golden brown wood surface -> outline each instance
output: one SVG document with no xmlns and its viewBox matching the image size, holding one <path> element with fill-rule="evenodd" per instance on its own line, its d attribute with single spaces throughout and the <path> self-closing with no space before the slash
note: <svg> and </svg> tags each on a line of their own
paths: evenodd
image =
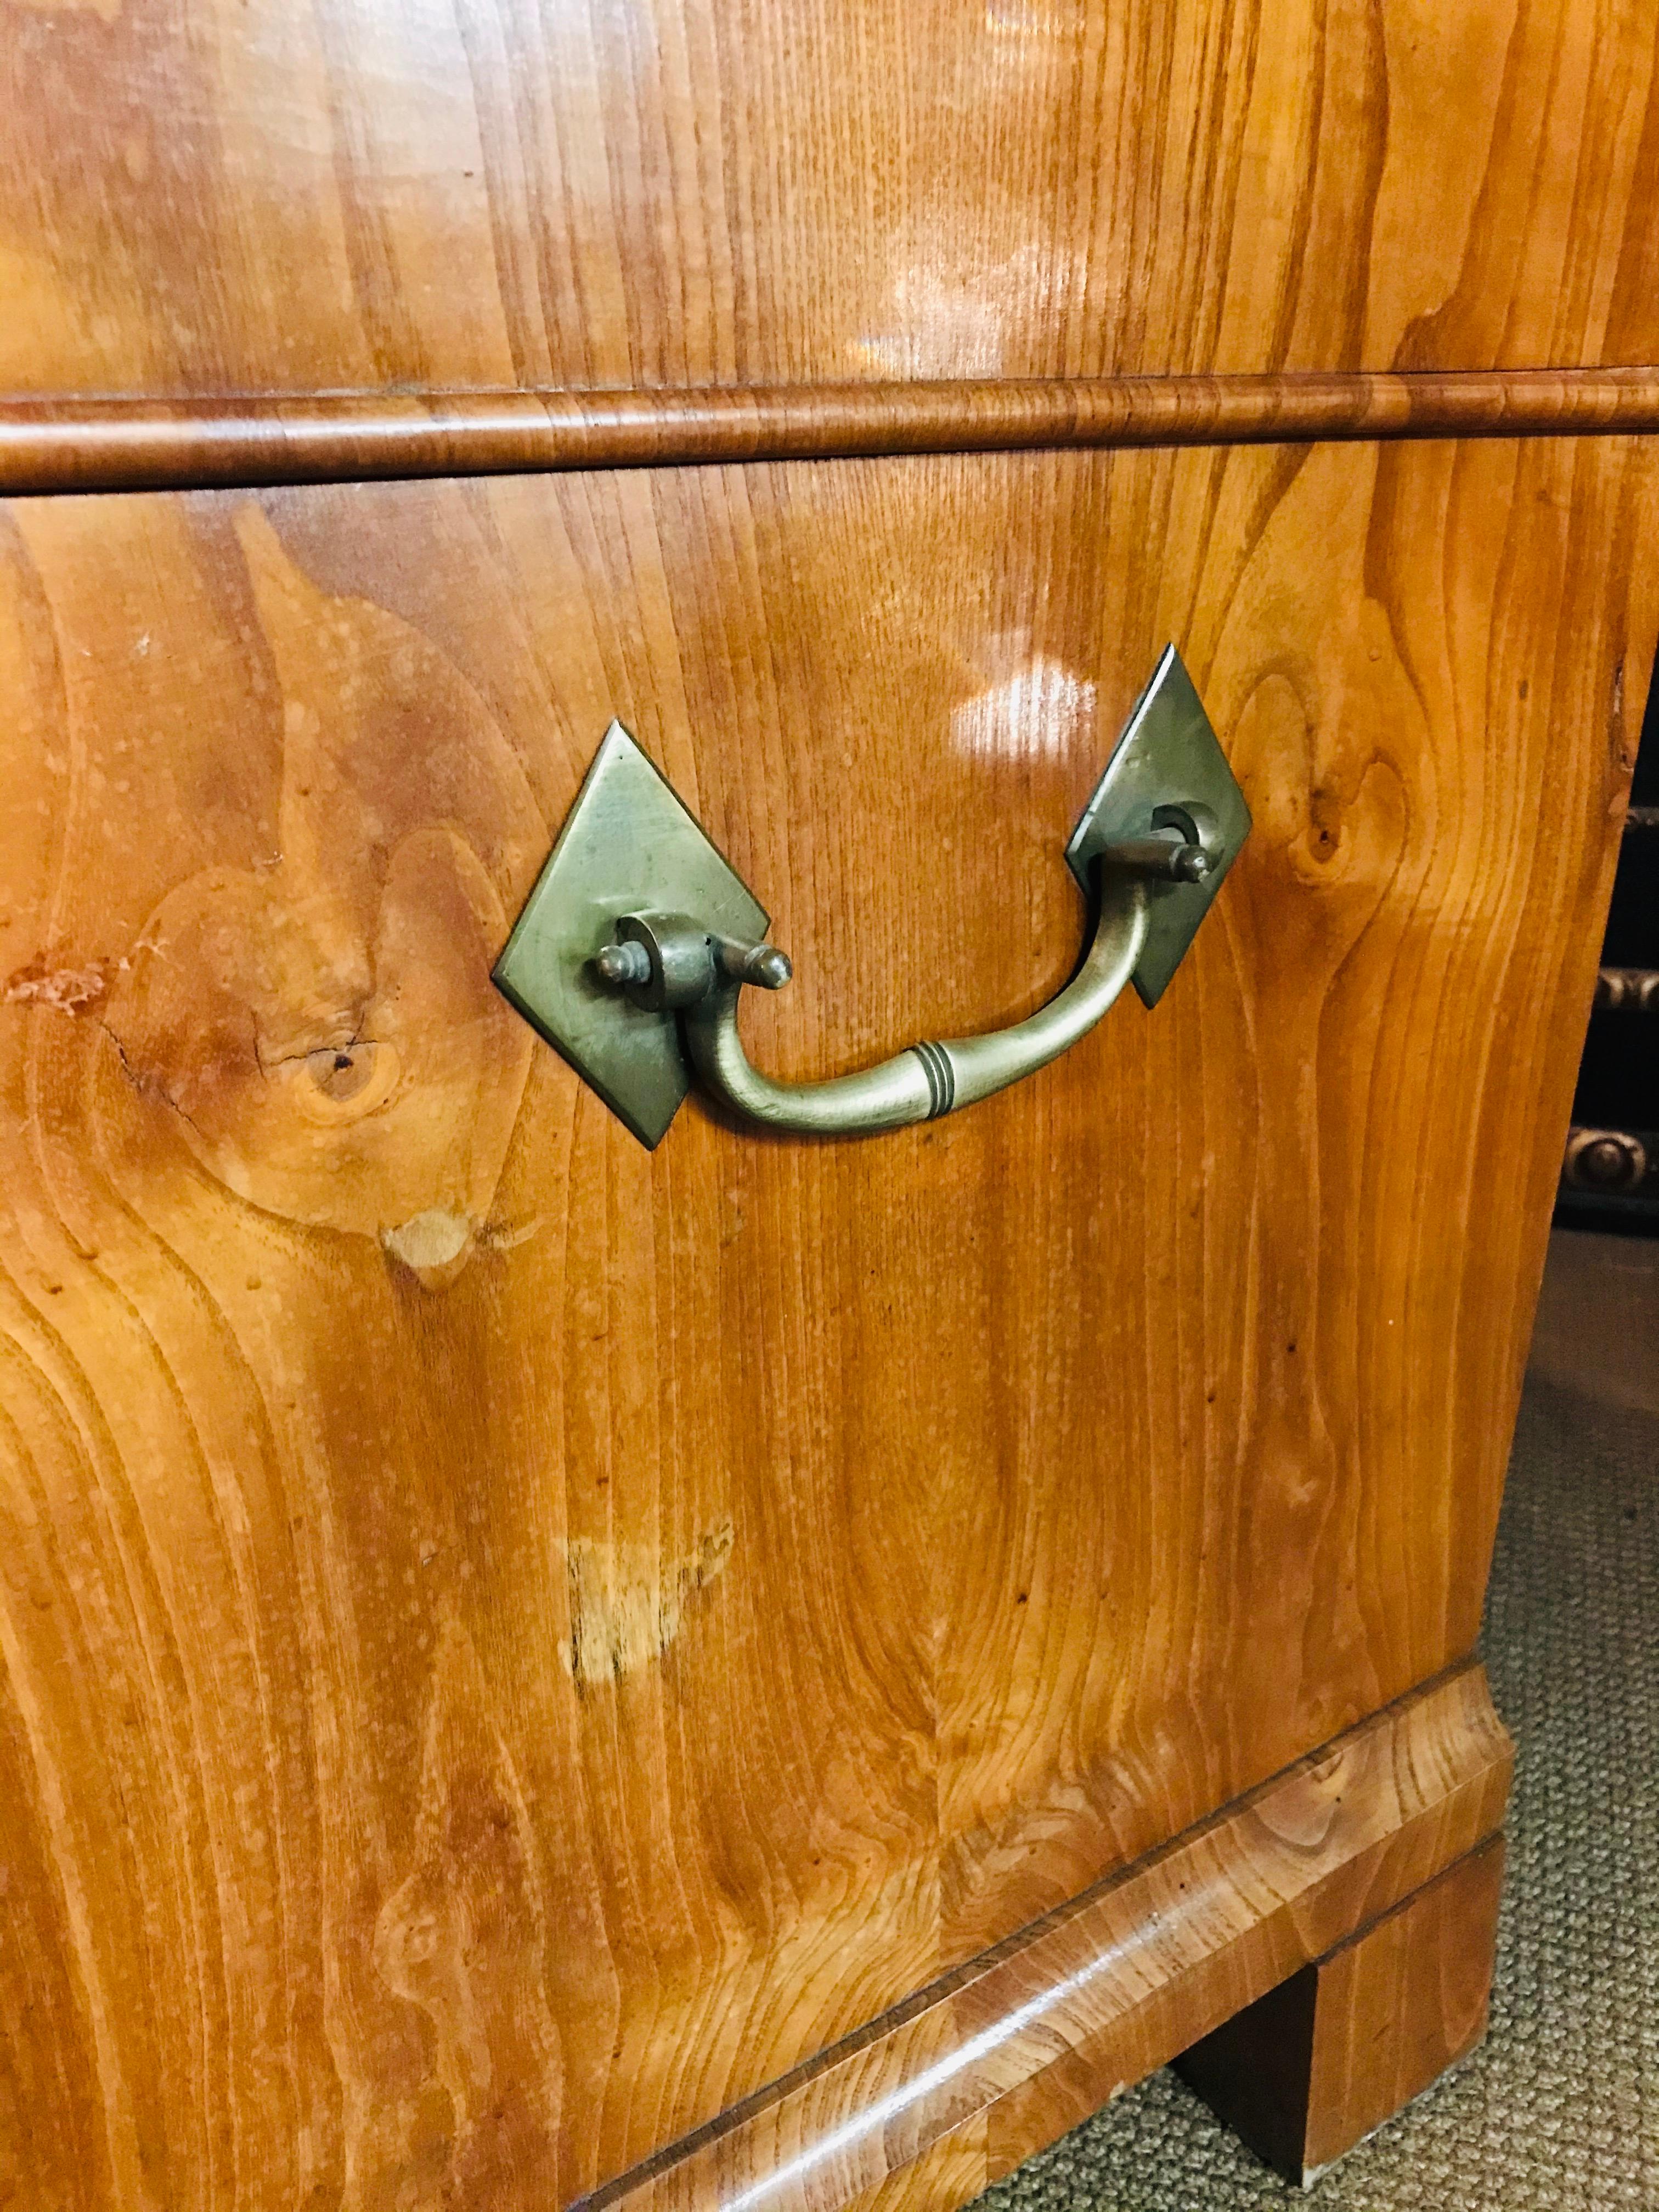
<svg viewBox="0 0 1659 2212">
<path fill-rule="evenodd" d="M 848 2048 L 775 2085 L 674 2156 L 587 2199 L 584 2212 L 693 2212 L 755 2200 L 772 2212 L 868 2212 L 872 2203 L 962 2201 L 1115 2094 L 1169 2061 L 1206 2026 L 1328 1969 L 1297 1966 L 1407 1894 L 1421 1898 L 1425 1878 L 1492 1835 L 1507 1801 L 1512 1753 L 1476 1666 L 1362 1723 L 1331 1747 L 1036 1928 Z M 1386 1998 L 1406 1984 L 1426 2000 L 1435 1960 L 1408 1951 L 1404 1920 L 1356 1954 L 1337 1951 L 1321 2014 L 1319 2143 L 1324 2146 L 1375 2097 L 1399 2086 L 1398 2105 L 1433 2077 L 1412 2069 L 1429 2054 L 1431 2033 L 1416 2034 L 1389 2072 L 1355 2064 L 1354 2038 L 1376 2030 Z M 1436 1885 L 1435 1936 L 1453 1929 L 1452 1894 Z"/>
<path fill-rule="evenodd" d="M 257 487 L 269 484 L 678 464 L 940 453 L 1436 437 L 1583 435 L 1659 430 L 1659 369 L 1612 369 L 910 383 L 732 389 L 336 396 L 166 404 L 132 401 L 0 400 L 0 493 Z"/>
<path fill-rule="evenodd" d="M 1496 1835 L 1385 1915 L 1242 2011 L 1181 2057 L 1180 2071 L 1228 2124 L 1286 2178 L 1304 2187 L 1469 2052 L 1486 2033 L 1504 1863 L 1504 1839 Z"/>
<path fill-rule="evenodd" d="M 1470 1648 L 1655 623 L 1651 448 L 1599 440 L 973 458 L 11 503 L 0 542 L 0 1046 L 1 2177 L 30 2204 L 86 2212 L 567 2202 L 1280 1770 Z M 1166 638 L 1186 655 L 1255 810 L 1255 834 L 1157 1013 L 1124 1006 L 1066 1060 L 961 1117 L 858 1145 L 757 1141 L 690 1108 L 648 1156 L 490 990 L 489 965 L 611 715 L 632 727 L 769 906 L 798 980 L 745 1018 L 761 1064 L 801 1075 L 1022 1012 L 1066 975 L 1083 920 L 1059 848 Z"/>
<path fill-rule="evenodd" d="M 1651 363 L 1659 355 L 1657 0 L 869 0 L 835 8 L 755 0 L 460 1 L 442 9 L 331 0 L 299 10 L 280 0 L 5 0 L 0 6 L 0 392 L 164 396 L 434 386 L 684 386 L 910 379 Z"/>
</svg>

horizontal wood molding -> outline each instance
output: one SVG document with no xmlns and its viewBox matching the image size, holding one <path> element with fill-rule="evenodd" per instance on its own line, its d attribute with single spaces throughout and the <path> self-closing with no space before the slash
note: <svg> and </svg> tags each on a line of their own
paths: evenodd
<svg viewBox="0 0 1659 2212">
<path fill-rule="evenodd" d="M 993 2112 L 1003 2171 L 1079 2115 L 1042 2094 L 1048 2075 L 1085 2072 L 1100 2100 L 1137 2081 L 1414 1892 L 1497 1832 L 1507 1798 L 1513 1753 L 1478 1665 L 1468 1665 L 1401 1700 L 1144 1860 L 1119 1873 L 581 2202 L 581 2212 L 708 2212 L 735 2203 L 763 2212 L 834 2212 Z"/>
<path fill-rule="evenodd" d="M 693 389 L 349 393 L 163 403 L 118 398 L 0 401 L 0 495 L 228 487 L 694 464 L 1044 448 L 1166 447 L 1419 438 L 1577 434 L 1659 431 L 1659 367 L 1604 369 L 914 382 Z"/>
</svg>

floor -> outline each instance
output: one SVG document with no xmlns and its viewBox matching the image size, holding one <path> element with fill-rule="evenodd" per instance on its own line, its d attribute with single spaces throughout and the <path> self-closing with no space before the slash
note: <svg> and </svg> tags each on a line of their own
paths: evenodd
<svg viewBox="0 0 1659 2212">
<path fill-rule="evenodd" d="M 1169 2072 L 1140 2085 L 985 2195 L 979 2212 L 1227 2212 L 1301 2203 L 1319 2212 L 1587 2212 L 1622 2206 L 1659 2209 L 1659 1243 L 1559 1231 L 1553 1241 L 1493 1570 L 1484 1645 L 1496 1701 L 1517 1741 L 1519 1755 L 1491 2031 L 1481 2049 L 1303 2195 L 1269 2174 Z"/>
</svg>

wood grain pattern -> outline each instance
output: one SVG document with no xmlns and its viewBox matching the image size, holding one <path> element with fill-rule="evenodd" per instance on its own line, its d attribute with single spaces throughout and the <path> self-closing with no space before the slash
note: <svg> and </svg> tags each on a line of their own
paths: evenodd
<svg viewBox="0 0 1659 2212">
<path fill-rule="evenodd" d="M 1595 440 L 912 459 L 10 504 L 0 521 L 0 2176 L 42 2212 L 258 2212 L 427 2200 L 539 2209 L 597 2185 L 1332 1738 L 1471 1648 L 1656 620 L 1652 448 Z M 631 726 L 772 910 L 798 981 L 745 1017 L 759 1063 L 798 1076 L 1024 1012 L 1066 973 L 1083 919 L 1059 851 L 1125 711 L 1173 635 L 1222 732 L 1257 825 L 1188 961 L 1152 1017 L 1130 1006 L 1032 1082 L 956 1118 L 860 1146 L 757 1142 L 690 1106 L 647 1156 L 489 988 L 488 968 L 611 716 Z"/>
<path fill-rule="evenodd" d="M 0 402 L 0 494 L 185 489 L 681 464 L 1006 450 L 1194 446 L 1395 438 L 1595 434 L 1659 430 L 1659 370 L 1614 369 L 1364 375 L 1226 377 L 854 385 L 690 391 L 325 396 L 168 406 L 123 400 Z"/>
<path fill-rule="evenodd" d="M 667 387 L 900 380 L 1644 364 L 1658 360 L 1659 3 L 1649 0 L 870 0 L 834 9 L 757 0 L 461 1 L 442 9 L 328 0 L 299 11 L 280 0 L 5 0 L 0 10 L 0 264 L 9 311 L 0 326 L 0 392 L 166 397 L 412 387 Z"/>
<path fill-rule="evenodd" d="M 1507 1799 L 1513 1753 L 1474 1667 L 1363 1723 L 1334 1747 L 1082 1899 L 885 2025 L 769 2090 L 683 2151 L 584 2200 L 584 2212 L 702 2212 L 725 2204 L 763 2205 L 768 2212 L 830 2212 L 880 2201 L 890 2179 L 896 2203 L 921 2202 L 905 2168 L 928 2153 L 927 2189 L 973 2194 L 990 2179 L 989 2140 L 1014 2164 L 1095 2106 L 1176 2056 L 1185 2038 L 1283 1983 L 1341 1931 L 1420 1890 L 1425 1876 L 1493 1832 Z M 1370 2005 L 1409 1975 L 1396 1929 L 1385 1966 L 1377 1945 L 1338 1967 L 1322 2062 L 1322 2146 L 1386 2086 L 1380 2070 L 1356 2068 L 1351 2037 L 1375 2025 Z M 1054 2076 L 1090 2085 L 1087 2102 L 1054 2127 Z"/>
<path fill-rule="evenodd" d="M 1495 1836 L 1406 1900 L 1208 2035 L 1178 2062 L 1182 2075 L 1262 2158 L 1297 2185 L 1305 2186 L 1471 2051 L 1486 2033 L 1504 1863 L 1504 1838 Z"/>
</svg>

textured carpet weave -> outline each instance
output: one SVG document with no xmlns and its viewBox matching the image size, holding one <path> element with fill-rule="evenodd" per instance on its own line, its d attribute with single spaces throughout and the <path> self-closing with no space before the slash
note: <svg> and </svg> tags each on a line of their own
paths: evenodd
<svg viewBox="0 0 1659 2212">
<path fill-rule="evenodd" d="M 1659 1416 L 1606 1406 L 1536 1378 L 1529 1382 L 1516 1442 L 1488 1606 L 1484 1649 L 1497 1705 L 1517 1741 L 1519 1766 L 1508 1825 L 1509 1863 L 1489 2037 L 1478 2051 L 1304 2194 L 1263 2168 L 1170 2073 L 1158 2074 L 1025 2165 L 979 2200 L 979 2212 L 1224 2212 L 1291 2203 L 1320 2212 L 1577 2212 L 1629 2206 L 1659 2212 Z"/>
</svg>

